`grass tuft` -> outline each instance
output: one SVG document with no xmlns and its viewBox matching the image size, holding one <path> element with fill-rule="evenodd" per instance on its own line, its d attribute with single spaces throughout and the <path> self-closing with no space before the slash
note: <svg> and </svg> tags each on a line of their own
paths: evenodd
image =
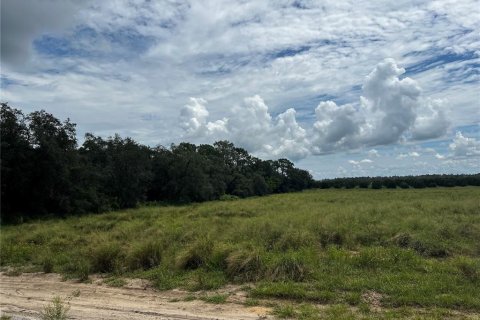
<svg viewBox="0 0 480 320">
<path fill-rule="evenodd" d="M 226 303 L 226 302 L 228 298 L 228 294 L 218 294 L 214 295 L 211 295 L 202 297 L 201 300 L 202 300 L 208 303 L 217 304 L 221 304 Z"/>
<path fill-rule="evenodd" d="M 178 269 L 189 270 L 194 270 L 198 268 L 207 264 L 212 253 L 214 244 L 212 240 L 208 238 L 200 238 L 195 242 L 187 248 L 178 254 L 176 258 L 176 266 Z"/>
<path fill-rule="evenodd" d="M 160 265 L 162 256 L 163 244 L 158 241 L 146 241 L 146 242 L 135 245 L 132 249 L 127 257 L 127 262 L 129 269 L 133 271 L 141 269 L 142 270 L 147 270 L 155 267 Z"/>
<path fill-rule="evenodd" d="M 262 253 L 257 250 L 239 250 L 230 254 L 226 260 L 227 262 L 227 267 L 226 272 L 229 278 L 230 279 L 239 282 L 244 282 L 257 281 L 262 277 L 264 272 L 264 268 L 262 260 Z"/>
<path fill-rule="evenodd" d="M 67 305 L 65 303 L 61 298 L 57 296 L 58 297 L 54 297 L 49 305 L 45 306 L 40 316 L 42 320 L 64 320 L 68 319 L 68 313 L 70 309 L 71 308 Z"/>
</svg>

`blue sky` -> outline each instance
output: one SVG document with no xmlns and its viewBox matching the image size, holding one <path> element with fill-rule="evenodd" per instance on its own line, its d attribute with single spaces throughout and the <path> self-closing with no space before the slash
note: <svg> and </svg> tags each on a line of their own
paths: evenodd
<svg viewBox="0 0 480 320">
<path fill-rule="evenodd" d="M 474 0 L 417 1 L 407 0 L 378 2 L 366 1 L 219 1 L 156 1 L 126 0 L 110 1 L 2 0 L 1 5 L 1 99 L 26 112 L 42 108 L 61 118 L 70 118 L 78 124 L 79 142 L 86 131 L 106 137 L 118 133 L 153 146 L 181 142 L 208 143 L 227 138 L 263 159 L 287 157 L 319 178 L 345 176 L 480 172 L 480 24 L 478 3 Z"/>
</svg>

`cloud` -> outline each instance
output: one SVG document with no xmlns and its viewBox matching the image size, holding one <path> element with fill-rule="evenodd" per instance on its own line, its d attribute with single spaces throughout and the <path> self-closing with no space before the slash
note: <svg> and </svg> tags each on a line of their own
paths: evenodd
<svg viewBox="0 0 480 320">
<path fill-rule="evenodd" d="M 444 119 L 441 102 L 422 97 L 420 87 L 415 80 L 407 77 L 400 79 L 405 70 L 399 67 L 393 59 L 386 59 L 377 65 L 371 73 L 366 77 L 360 102 L 357 108 L 352 104 L 338 105 L 332 101 L 322 101 L 315 109 L 315 121 L 311 127 L 304 128 L 296 120 L 296 110 L 291 107 L 276 117 L 272 117 L 264 100 L 258 95 L 244 99 L 244 104 L 232 108 L 233 112 L 226 118 L 212 122 L 206 121 L 209 114 L 205 106 L 206 100 L 191 98 L 190 104 L 185 105 L 181 112 L 182 123 L 188 137 L 215 137 L 221 139 L 229 139 L 253 152 L 258 152 L 269 157 L 284 156 L 294 160 L 300 159 L 312 154 L 322 154 L 344 150 L 349 150 L 367 146 L 383 145 L 396 143 L 402 139 L 407 140 L 411 135 L 414 139 L 439 137 L 445 133 L 449 123 Z M 417 113 L 424 113 L 426 109 L 434 114 L 417 118 Z M 411 152 L 409 157 L 418 157 L 419 153 Z M 378 156 L 378 152 L 372 150 L 371 157 Z"/>
<path fill-rule="evenodd" d="M 379 153 L 376 149 L 372 149 L 368 151 L 368 156 L 372 158 L 374 158 L 379 157 Z"/>
<path fill-rule="evenodd" d="M 440 100 L 434 100 L 426 99 L 423 105 L 419 108 L 417 117 L 412 130 L 412 135 L 413 139 L 418 140 L 424 140 L 436 138 L 442 136 L 446 133 L 450 123 L 447 118 L 444 109 L 443 102 Z"/>
<path fill-rule="evenodd" d="M 209 136 L 227 132 L 226 125 L 226 120 L 218 120 L 214 122 L 207 122 L 207 118 L 209 114 L 205 106 L 207 102 L 203 99 L 199 98 L 190 98 L 189 103 L 184 106 L 181 110 L 180 119 L 181 117 L 181 124 L 182 128 L 186 131 L 188 137 L 202 136 L 205 135 Z"/>
<path fill-rule="evenodd" d="M 314 141 L 313 142 L 313 149 L 314 153 L 318 154 L 351 147 L 355 145 L 354 137 L 360 131 L 359 122 L 356 111 L 352 105 L 337 106 L 335 102 L 331 101 L 326 101 L 319 104 L 315 110 L 316 120 L 313 126 Z"/>
<path fill-rule="evenodd" d="M 459 131 L 457 131 L 455 137 L 449 147 L 455 157 L 464 157 L 480 155 L 480 141 L 474 138 L 470 138 L 466 137 Z"/>
<path fill-rule="evenodd" d="M 62 32 L 67 28 L 74 25 L 74 16 L 79 9 L 86 6 L 89 1 L 57 0 L 42 0 L 38 1 L 20 0 L 1 0 L 1 55 L 3 63 L 12 64 L 18 67 L 22 64 L 28 61 L 32 53 L 32 42 L 35 38 L 47 32 Z"/>
<path fill-rule="evenodd" d="M 399 77 L 405 73 L 405 69 L 398 67 L 394 59 L 385 59 L 367 76 L 363 89 L 364 94 L 361 98 L 361 107 L 367 116 L 367 122 L 362 131 L 361 139 L 367 144 L 379 145 L 398 142 L 409 130 L 414 140 L 437 138 L 445 134 L 449 124 L 445 117 L 441 100 L 433 101 L 422 96 L 419 84 L 414 80 L 408 77 L 402 79 Z"/>
<path fill-rule="evenodd" d="M 234 107 L 231 117 L 213 122 L 206 121 L 209 114 L 205 106 L 206 100 L 199 98 L 190 98 L 190 102 L 181 109 L 181 122 L 187 137 L 210 137 L 216 139 L 228 139 L 249 150 L 272 157 L 286 157 L 296 160 L 304 157 L 309 154 L 306 137 L 306 131 L 296 122 L 296 110 L 288 109 L 274 118 L 270 115 L 268 107 L 260 96 L 256 95 L 245 99 L 242 105 Z"/>
<path fill-rule="evenodd" d="M 264 157 L 285 157 L 308 160 L 313 171 L 320 172 L 334 158 L 335 167 L 329 171 L 336 175 L 338 163 L 347 163 L 353 149 L 356 154 L 375 148 L 382 151 L 378 159 L 366 153 L 359 158 L 375 159 L 375 168 L 396 157 L 390 154 L 392 146 L 418 147 L 430 140 L 450 139 L 449 127 L 460 129 L 479 122 L 478 89 L 480 56 L 478 34 L 480 27 L 476 0 L 423 1 L 407 0 L 377 4 L 370 1 L 273 1 L 243 1 L 208 0 L 200 2 L 180 0 L 143 1 L 139 0 L 93 1 L 53 0 L 2 0 L 1 99 L 28 112 L 43 108 L 61 118 L 69 117 L 78 123 L 79 136 L 88 130 L 104 136 L 120 133 L 150 145 L 177 143 L 181 141 L 211 142 L 217 139 L 229 139 Z M 412 161 L 399 160 L 379 172 L 414 173 Z M 457 160 L 443 170 L 472 170 L 468 160 Z M 444 163 L 432 154 L 422 153 L 417 159 Z M 258 94 L 265 107 L 243 99 Z M 203 98 L 203 112 L 189 97 Z M 192 107 L 179 120 L 179 112 L 186 103 Z M 346 175 L 360 173 L 350 166 Z M 437 152 L 450 158 L 445 147 Z M 384 57 L 393 57 L 394 61 L 384 61 Z M 398 171 L 391 167 L 400 163 Z"/>
</svg>

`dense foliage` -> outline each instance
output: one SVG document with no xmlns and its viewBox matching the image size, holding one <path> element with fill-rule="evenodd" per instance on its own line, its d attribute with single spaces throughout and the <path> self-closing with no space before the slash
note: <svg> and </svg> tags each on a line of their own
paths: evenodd
<svg viewBox="0 0 480 320">
<path fill-rule="evenodd" d="M 73 213 L 100 212 L 115 209 L 133 207 L 144 201 L 197 202 L 235 196 L 244 197 L 300 190 L 311 187 L 313 182 L 311 175 L 306 171 L 295 168 L 292 162 L 286 159 L 264 161 L 252 156 L 245 150 L 225 141 L 220 141 L 210 145 L 198 145 L 183 143 L 166 148 L 161 146 L 153 148 L 140 144 L 129 138 L 122 138 L 117 135 L 106 139 L 87 133 L 83 145 L 77 146 L 75 124 L 67 120 L 63 122 L 44 111 L 33 112 L 25 116 L 21 111 L 1 104 L 1 209 L 3 222 L 19 221 L 25 217 L 33 217 L 48 214 L 63 215 Z"/>
<path fill-rule="evenodd" d="M 333 188 L 344 188 L 348 189 L 357 188 L 365 188 L 378 189 L 385 188 L 394 189 L 398 187 L 403 189 L 412 188 L 441 187 L 468 186 L 480 186 L 480 174 L 471 174 L 447 175 L 431 175 L 409 176 L 376 177 L 365 177 L 345 178 L 327 179 L 315 182 L 313 186 L 324 189 Z"/>
</svg>

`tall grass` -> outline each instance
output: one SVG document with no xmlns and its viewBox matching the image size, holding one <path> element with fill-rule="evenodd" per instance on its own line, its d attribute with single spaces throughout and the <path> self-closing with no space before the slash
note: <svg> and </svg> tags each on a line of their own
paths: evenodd
<svg viewBox="0 0 480 320">
<path fill-rule="evenodd" d="M 181 287 L 191 290 L 215 289 L 229 283 L 256 282 L 251 295 L 255 297 L 273 297 L 324 303 L 360 304 L 362 294 L 373 291 L 382 295 L 382 303 L 386 306 L 412 306 L 480 309 L 480 195 L 480 187 L 455 188 L 376 190 L 318 190 L 231 201 L 218 201 L 181 206 L 145 207 L 102 214 L 32 222 L 16 226 L 2 226 L 0 260 L 3 266 L 34 266 L 40 271 L 62 273 L 85 280 L 90 273 L 104 273 L 150 279 L 158 289 Z"/>
</svg>

